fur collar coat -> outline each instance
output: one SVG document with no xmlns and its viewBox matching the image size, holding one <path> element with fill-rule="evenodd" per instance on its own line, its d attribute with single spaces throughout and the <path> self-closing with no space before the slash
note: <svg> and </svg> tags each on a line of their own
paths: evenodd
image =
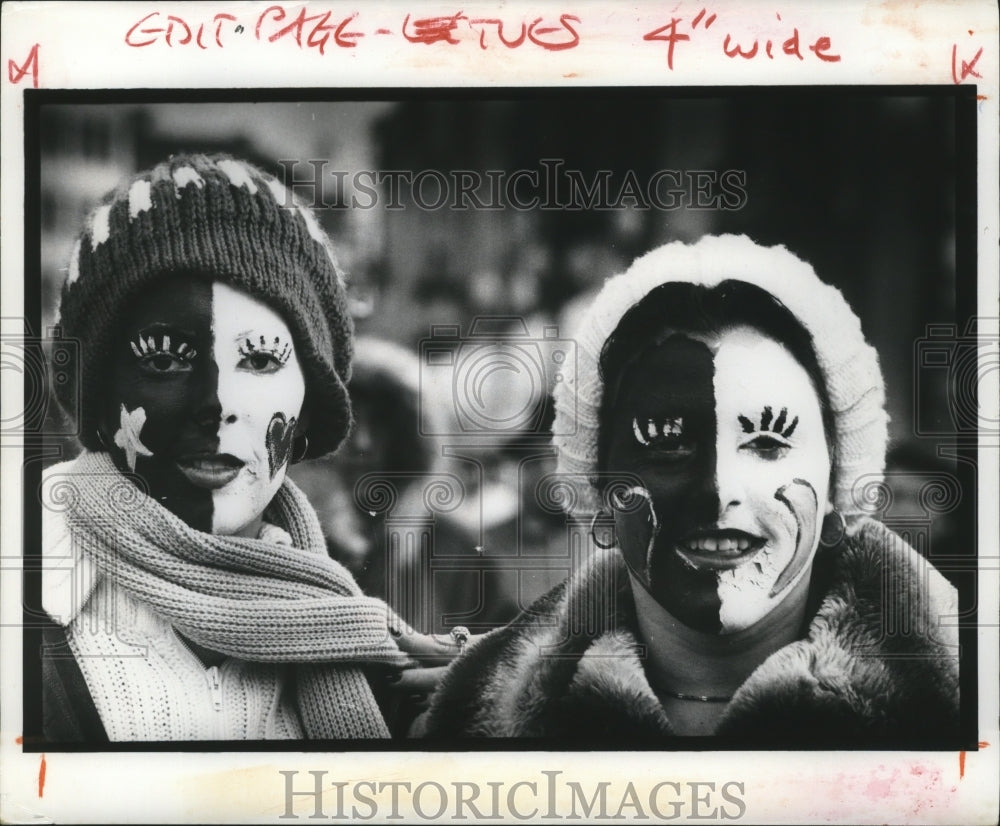
<svg viewBox="0 0 1000 826">
<path fill-rule="evenodd" d="M 932 744 L 958 734 L 959 688 L 956 589 L 929 563 L 882 524 L 864 519 L 836 549 L 817 554 L 810 590 L 809 620 L 801 639 L 776 651 L 752 673 L 725 708 L 715 735 L 741 744 L 767 747 L 820 745 L 855 747 L 867 742 L 881 745 Z M 468 737 L 527 738 L 584 746 L 661 744 L 674 733 L 667 715 L 647 680 L 636 637 L 637 622 L 626 569 L 617 551 L 597 553 L 585 568 L 538 601 L 511 624 L 480 639 L 447 671 L 422 727 L 426 736 L 443 739 Z"/>
</svg>

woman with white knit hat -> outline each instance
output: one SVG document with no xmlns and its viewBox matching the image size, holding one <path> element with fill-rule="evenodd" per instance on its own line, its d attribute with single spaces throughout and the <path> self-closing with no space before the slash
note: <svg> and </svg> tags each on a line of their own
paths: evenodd
<svg viewBox="0 0 1000 826">
<path fill-rule="evenodd" d="M 226 156 L 181 155 L 132 177 L 92 212 L 74 248 L 59 310 L 63 335 L 79 341 L 78 386 L 54 388 L 65 407 L 78 397 L 81 456 L 50 469 L 43 484 L 44 607 L 53 620 L 43 658 L 43 729 L 46 741 L 137 741 L 387 737 L 389 733 L 372 687 L 374 675 L 392 677 L 424 655 L 449 656 L 458 647 L 415 634 L 379 600 L 364 596 L 346 569 L 329 558 L 320 525 L 307 499 L 285 475 L 290 462 L 336 450 L 352 424 L 347 392 L 353 336 L 343 280 L 328 240 L 311 213 L 277 180 L 248 163 Z"/>
<path fill-rule="evenodd" d="M 565 510 L 588 533 L 595 550 L 586 565 L 510 625 L 482 638 L 449 668 L 423 725 L 432 737 L 523 737 L 626 744 L 686 735 L 712 735 L 760 744 L 899 742 L 951 733 L 958 722 L 957 632 L 941 618 L 957 615 L 955 590 L 931 565 L 888 529 L 864 516 L 864 490 L 882 479 L 887 437 L 884 385 L 875 352 L 843 297 L 784 247 L 762 247 L 744 237 L 724 236 L 662 246 L 607 282 L 579 325 L 577 377 L 556 387 L 556 438 Z"/>
</svg>

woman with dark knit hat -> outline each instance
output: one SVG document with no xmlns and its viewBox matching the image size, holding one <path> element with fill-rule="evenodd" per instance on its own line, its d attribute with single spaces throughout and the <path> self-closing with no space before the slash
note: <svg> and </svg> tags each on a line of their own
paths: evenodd
<svg viewBox="0 0 1000 826">
<path fill-rule="evenodd" d="M 448 670 L 421 726 L 433 737 L 515 737 L 625 745 L 691 735 L 714 735 L 757 746 L 942 743 L 959 725 L 959 692 L 955 588 L 904 540 L 865 515 L 866 497 L 882 484 L 887 436 L 884 386 L 877 356 L 844 298 L 784 247 L 763 247 L 744 237 L 724 236 L 662 246 L 604 285 L 578 326 L 576 376 L 557 386 L 555 435 L 562 505 L 595 550 L 578 572 L 508 626 L 476 641 Z"/>
<path fill-rule="evenodd" d="M 328 557 L 318 521 L 307 499 L 285 475 L 290 462 L 335 451 L 350 430 L 351 412 L 345 385 L 350 373 L 352 331 L 343 282 L 328 239 L 312 214 L 277 180 L 238 158 L 179 155 L 131 178 L 93 211 L 74 247 L 60 307 L 62 333 L 79 341 L 78 387 L 56 386 L 61 402 L 79 396 L 81 456 L 48 471 L 43 485 L 44 607 L 55 622 L 46 637 L 64 656 L 43 659 L 43 729 L 48 741 L 135 741 L 386 737 L 390 735 L 368 680 L 375 673 L 390 675 L 428 655 L 450 656 L 452 645 L 413 633 L 382 601 L 364 596 L 348 572 Z"/>
</svg>

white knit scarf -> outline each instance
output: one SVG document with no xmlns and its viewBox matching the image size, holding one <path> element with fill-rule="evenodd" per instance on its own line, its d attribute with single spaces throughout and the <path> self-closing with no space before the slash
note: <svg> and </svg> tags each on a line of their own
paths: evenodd
<svg viewBox="0 0 1000 826">
<path fill-rule="evenodd" d="M 71 489 L 62 493 L 75 543 L 111 581 L 157 611 L 186 636 L 208 649 L 248 661 L 295 663 L 298 707 L 304 728 L 310 738 L 376 738 L 389 733 L 360 665 L 374 662 L 402 666 L 410 662 L 388 635 L 390 623 L 398 628 L 399 619 L 382 601 L 364 596 L 348 571 L 329 557 L 317 517 L 303 493 L 287 478 L 266 512 L 268 520 L 289 532 L 292 547 L 263 539 L 213 535 L 192 528 L 149 496 L 116 468 L 108 454 L 85 452 L 75 461 Z"/>
</svg>

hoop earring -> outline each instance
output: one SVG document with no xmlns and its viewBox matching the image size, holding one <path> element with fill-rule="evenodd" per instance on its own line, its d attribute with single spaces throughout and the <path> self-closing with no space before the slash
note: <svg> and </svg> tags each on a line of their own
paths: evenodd
<svg viewBox="0 0 1000 826">
<path fill-rule="evenodd" d="M 596 520 L 601 513 L 599 512 L 595 512 L 592 518 L 590 526 L 590 535 L 592 540 L 597 547 L 606 550 L 614 548 L 618 545 L 616 539 L 609 544 L 605 544 L 598 540 L 595 531 Z"/>
<path fill-rule="evenodd" d="M 819 543 L 821 547 L 828 548 L 833 548 L 840 544 L 847 532 L 847 525 L 845 517 L 837 508 L 824 516 L 823 523 L 821 529 Z M 831 526 L 831 518 L 836 520 L 835 524 Z"/>
<path fill-rule="evenodd" d="M 108 452 L 110 452 L 110 449 L 107 444 L 105 440 L 104 436 L 99 428 L 96 428 L 95 431 L 98 441 L 103 449 Z"/>
<path fill-rule="evenodd" d="M 308 450 L 308 436 L 304 433 L 300 438 L 298 437 L 294 440 L 293 449 L 293 454 L 291 462 L 293 464 L 300 462 L 305 456 Z"/>
</svg>

